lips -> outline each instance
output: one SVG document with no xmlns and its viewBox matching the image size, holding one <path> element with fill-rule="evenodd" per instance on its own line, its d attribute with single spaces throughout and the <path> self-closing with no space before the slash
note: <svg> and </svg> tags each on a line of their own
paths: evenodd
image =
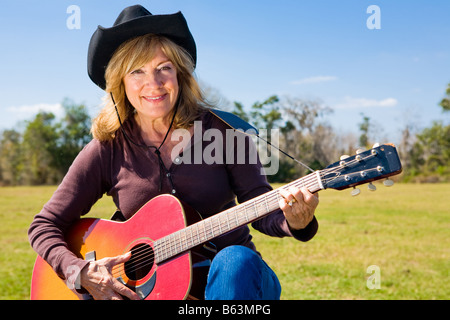
<svg viewBox="0 0 450 320">
<path fill-rule="evenodd" d="M 143 96 L 142 98 L 147 101 L 152 102 L 158 102 L 164 100 L 166 98 L 167 94 L 162 94 L 164 95 L 152 96 Z"/>
</svg>

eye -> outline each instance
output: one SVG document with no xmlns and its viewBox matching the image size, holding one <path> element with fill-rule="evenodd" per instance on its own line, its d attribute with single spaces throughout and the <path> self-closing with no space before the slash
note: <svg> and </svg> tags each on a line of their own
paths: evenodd
<svg viewBox="0 0 450 320">
<path fill-rule="evenodd" d="M 132 75 L 138 75 L 143 73 L 145 72 L 141 69 L 135 69 L 137 70 L 133 70 L 133 71 L 129 73 Z"/>
<path fill-rule="evenodd" d="M 167 63 L 167 64 L 162 65 L 159 67 L 158 67 L 157 71 L 168 71 L 172 70 L 173 67 L 171 63 Z"/>
</svg>

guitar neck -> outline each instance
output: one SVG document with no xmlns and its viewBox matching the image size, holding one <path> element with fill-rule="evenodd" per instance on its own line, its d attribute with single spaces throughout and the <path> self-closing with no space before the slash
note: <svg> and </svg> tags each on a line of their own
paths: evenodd
<svg viewBox="0 0 450 320">
<path fill-rule="evenodd" d="M 200 221 L 185 228 L 168 235 L 154 242 L 155 263 L 159 263 L 211 240 L 216 237 L 234 230 L 240 227 L 253 222 L 271 213 L 279 208 L 279 201 L 281 197 L 279 193 L 279 189 L 287 189 L 292 186 L 299 187 L 307 186 L 310 192 L 315 192 L 324 189 L 321 180 L 319 170 L 306 176 L 296 180 L 284 186 L 264 194 L 222 212 Z"/>
</svg>

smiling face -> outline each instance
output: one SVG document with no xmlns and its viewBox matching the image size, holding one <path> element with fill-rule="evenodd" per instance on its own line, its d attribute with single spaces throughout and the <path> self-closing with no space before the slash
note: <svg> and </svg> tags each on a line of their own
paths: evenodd
<svg viewBox="0 0 450 320">
<path fill-rule="evenodd" d="M 144 65 L 137 69 L 132 70 L 126 74 L 123 80 L 126 95 L 129 101 L 136 111 L 140 118 L 151 121 L 160 120 L 168 121 L 169 114 L 174 107 L 178 97 L 179 87 L 177 77 L 177 71 L 174 65 L 159 47 L 155 51 L 153 58 Z"/>
</svg>

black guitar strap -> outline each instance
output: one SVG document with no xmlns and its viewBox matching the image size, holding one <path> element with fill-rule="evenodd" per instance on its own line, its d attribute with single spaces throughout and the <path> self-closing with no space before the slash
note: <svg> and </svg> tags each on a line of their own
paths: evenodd
<svg viewBox="0 0 450 320">
<path fill-rule="evenodd" d="M 273 147 L 288 157 L 312 172 L 315 172 L 310 167 L 298 160 L 293 157 L 284 151 L 273 145 L 268 141 L 263 138 L 259 135 L 259 131 L 253 126 L 242 119 L 236 115 L 232 113 L 220 110 L 214 109 L 210 109 L 210 112 L 225 123 L 231 128 L 235 130 L 249 135 L 253 135 L 265 142 L 272 147 Z"/>
</svg>

